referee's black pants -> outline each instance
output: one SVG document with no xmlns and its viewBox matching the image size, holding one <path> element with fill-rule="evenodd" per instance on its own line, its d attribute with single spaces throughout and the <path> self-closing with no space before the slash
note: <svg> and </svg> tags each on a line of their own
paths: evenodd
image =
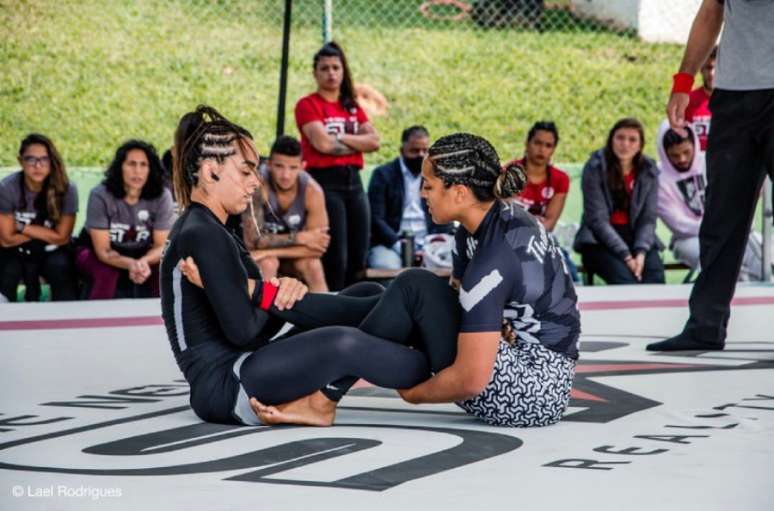
<svg viewBox="0 0 774 511">
<path fill-rule="evenodd" d="M 774 178 L 774 89 L 751 91 L 732 91 L 715 89 L 710 102 L 712 117 L 707 152 L 707 173 L 708 183 L 704 214 L 699 235 L 701 272 L 692 289 L 690 300 L 690 314 L 684 332 L 696 341 L 722 346 L 725 341 L 727 324 L 730 314 L 730 305 L 743 258 L 746 243 L 754 217 L 757 202 L 766 173 Z"/>
</svg>

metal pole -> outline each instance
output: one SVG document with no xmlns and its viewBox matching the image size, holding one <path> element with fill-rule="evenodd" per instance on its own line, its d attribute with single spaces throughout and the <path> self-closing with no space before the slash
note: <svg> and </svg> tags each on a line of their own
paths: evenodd
<svg viewBox="0 0 774 511">
<path fill-rule="evenodd" d="M 322 30 L 323 28 L 323 44 L 329 43 L 332 39 L 333 8 L 333 0 L 324 0 L 323 23 Z"/>
<path fill-rule="evenodd" d="M 762 259 L 763 269 L 762 273 L 764 282 L 770 282 L 772 275 L 772 224 L 774 217 L 774 209 L 772 203 L 772 181 L 768 178 L 766 178 L 763 189 L 762 212 L 762 237 L 763 241 L 762 254 Z"/>
<path fill-rule="evenodd" d="M 284 134 L 285 115 L 287 88 L 287 79 L 289 55 L 289 46 L 292 5 L 292 0 L 285 0 L 285 5 L 283 27 L 282 54 L 281 61 L 280 74 L 279 93 L 277 111 L 277 121 L 276 136 L 278 137 Z"/>
</svg>

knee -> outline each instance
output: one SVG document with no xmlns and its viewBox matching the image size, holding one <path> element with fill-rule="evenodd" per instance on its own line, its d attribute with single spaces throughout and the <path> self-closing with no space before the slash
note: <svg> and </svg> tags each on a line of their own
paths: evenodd
<svg viewBox="0 0 774 511">
<path fill-rule="evenodd" d="M 331 335 L 335 338 L 333 345 L 339 357 L 352 352 L 356 347 L 358 343 L 358 335 L 363 335 L 356 327 L 338 326 L 336 327 L 331 327 Z"/>
<path fill-rule="evenodd" d="M 393 281 L 396 286 L 403 289 L 414 289 L 441 284 L 445 284 L 442 279 L 430 271 L 418 268 L 410 268 L 400 273 Z"/>
</svg>

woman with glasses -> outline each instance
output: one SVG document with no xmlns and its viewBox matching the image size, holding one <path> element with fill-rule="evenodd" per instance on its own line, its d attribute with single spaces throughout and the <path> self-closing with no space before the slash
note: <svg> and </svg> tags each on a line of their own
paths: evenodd
<svg viewBox="0 0 774 511">
<path fill-rule="evenodd" d="M 18 156 L 22 169 L 8 176 L 0 182 L 0 292 L 8 301 L 16 301 L 17 287 L 21 281 L 26 285 L 25 301 L 37 301 L 40 296 L 40 276 L 50 284 L 52 300 L 73 300 L 77 298 L 76 282 L 70 247 L 71 237 L 78 208 L 78 198 L 76 186 L 69 181 L 64 164 L 53 142 L 44 135 L 33 133 L 24 138 L 21 143 Z"/>
</svg>

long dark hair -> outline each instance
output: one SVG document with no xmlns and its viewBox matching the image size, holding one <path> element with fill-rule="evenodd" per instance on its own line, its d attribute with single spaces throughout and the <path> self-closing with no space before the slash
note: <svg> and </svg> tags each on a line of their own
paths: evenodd
<svg viewBox="0 0 774 511">
<path fill-rule="evenodd" d="M 321 58 L 328 57 L 338 57 L 341 61 L 343 72 L 343 79 L 340 88 L 339 102 L 347 109 L 352 109 L 358 106 L 355 96 L 354 87 L 346 57 L 343 48 L 333 40 L 327 43 L 315 53 L 313 60 L 313 68 L 315 71 Z"/>
<path fill-rule="evenodd" d="M 610 191 L 613 203 L 614 209 L 628 211 L 630 203 L 630 195 L 627 193 L 623 171 L 620 161 L 613 151 L 613 141 L 615 133 L 621 129 L 636 129 L 640 138 L 640 148 L 633 160 L 633 171 L 637 173 L 643 170 L 645 162 L 643 151 L 645 144 L 645 138 L 643 125 L 640 121 L 634 118 L 625 118 L 616 122 L 609 132 L 605 148 L 603 152 L 607 171 L 607 181 Z"/>
<path fill-rule="evenodd" d="M 61 217 L 62 204 L 64 196 L 69 186 L 69 181 L 63 161 L 53 142 L 47 136 L 37 133 L 29 133 L 21 142 L 18 154 L 20 159 L 29 146 L 37 144 L 46 147 L 50 163 L 50 171 L 43 184 L 34 204 L 36 211 L 43 217 L 47 217 L 56 223 Z"/>
<path fill-rule="evenodd" d="M 228 120 L 215 109 L 206 105 L 199 105 L 195 111 L 184 114 L 180 120 L 175 135 L 175 142 L 173 148 L 173 181 L 175 192 L 175 196 L 181 208 L 187 207 L 190 203 L 191 192 L 198 182 L 200 163 L 205 159 L 211 158 L 221 163 L 234 152 L 231 148 L 231 144 L 236 140 L 243 152 L 247 149 L 245 139 L 252 139 L 250 132 L 238 125 Z"/>
<path fill-rule="evenodd" d="M 455 184 L 461 184 L 470 188 L 477 199 L 482 202 L 488 202 L 498 199 L 506 199 L 520 192 L 527 181 L 522 168 L 516 165 L 511 165 L 505 169 L 501 168 L 499 157 L 493 146 L 485 138 L 467 133 L 457 133 L 439 138 L 429 149 L 428 158 L 432 166 L 434 175 L 442 180 L 446 189 Z"/>
<path fill-rule="evenodd" d="M 143 150 L 149 162 L 149 175 L 141 193 L 141 198 L 151 200 L 160 197 L 164 189 L 164 171 L 155 147 L 145 141 L 133 139 L 125 142 L 118 148 L 112 161 L 105 172 L 105 177 L 102 183 L 112 195 L 119 199 L 125 197 L 126 193 L 123 179 L 122 166 L 129 152 L 136 149 Z"/>
</svg>

